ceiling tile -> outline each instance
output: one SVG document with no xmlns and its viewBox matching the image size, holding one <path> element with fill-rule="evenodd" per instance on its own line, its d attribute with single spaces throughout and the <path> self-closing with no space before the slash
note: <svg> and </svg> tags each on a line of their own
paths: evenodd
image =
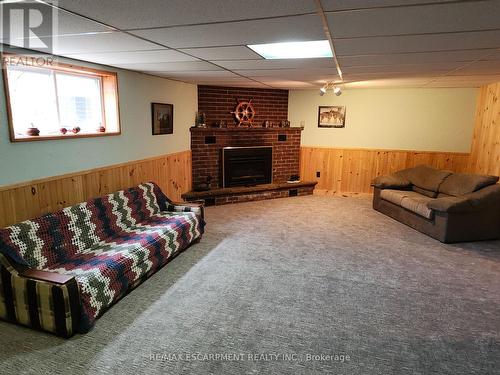
<svg viewBox="0 0 500 375">
<path fill-rule="evenodd" d="M 297 0 L 275 1 L 263 0 L 233 0 L 229 2 L 225 0 L 212 0 L 208 1 L 190 0 L 150 0 L 146 1 L 140 0 L 112 0 L 100 1 L 97 5 L 95 0 L 59 0 L 58 2 L 61 7 L 110 24 L 121 29 L 160 27 L 190 24 L 194 24 L 273 17 L 316 12 L 315 3 L 311 1 Z"/>
<path fill-rule="evenodd" d="M 500 81 L 500 75 L 496 75 L 478 76 L 443 76 L 433 80 L 426 85 L 426 87 L 477 87 L 493 83 Z"/>
<path fill-rule="evenodd" d="M 41 3 L 37 4 L 51 13 L 56 21 L 54 24 L 55 30 L 51 33 L 47 33 L 39 35 L 40 36 L 63 35 L 82 34 L 113 31 L 113 29 L 102 25 L 98 23 L 73 14 L 55 9 Z M 11 39 L 22 39 L 25 35 L 13 35 Z M 0 40 L 3 40 L 3 27 L 0 27 Z"/>
<path fill-rule="evenodd" d="M 202 71 L 194 70 L 192 71 L 172 71 L 167 73 L 172 77 L 181 78 L 207 79 L 209 80 L 224 79 L 240 79 L 244 78 L 234 73 L 227 71 L 223 70 L 215 71 Z"/>
<path fill-rule="evenodd" d="M 407 7 L 391 8 L 380 8 L 327 14 L 330 30 L 334 38 L 368 37 L 388 35 L 397 35 L 427 33 L 434 33 L 481 30 L 500 28 L 500 1 L 483 2 L 479 7 L 475 2 L 461 2 L 450 4 L 436 4 Z"/>
<path fill-rule="evenodd" d="M 481 59 L 482 60 L 500 60 L 500 49 L 494 51 Z"/>
<path fill-rule="evenodd" d="M 335 40 L 334 42 L 338 56 L 394 53 L 425 52 L 455 50 L 467 49 L 500 48 L 500 30 L 494 31 L 489 31 L 449 34 L 384 37 L 345 39 Z"/>
<path fill-rule="evenodd" d="M 348 11 L 357 9 L 382 7 L 403 6 L 416 5 L 428 3 L 452 3 L 456 0 L 321 0 L 323 7 L 324 11 Z"/>
<path fill-rule="evenodd" d="M 359 56 L 341 56 L 338 58 L 340 64 L 343 68 L 351 66 L 392 65 L 426 63 L 460 62 L 474 61 L 490 55 L 496 50 L 488 49 L 478 50 L 463 50 L 455 51 L 433 52 L 404 53 L 400 54 L 361 55 Z M 500 52 L 497 57 L 500 59 Z"/>
<path fill-rule="evenodd" d="M 267 60 L 263 59 L 259 60 L 242 60 L 216 61 L 217 64 L 227 69 L 236 70 L 246 69 L 250 70 L 255 69 L 278 69 L 301 68 L 305 69 L 320 68 L 335 68 L 335 61 L 331 58 L 312 58 L 310 59 L 273 59 Z"/>
<path fill-rule="evenodd" d="M 349 82 L 345 84 L 345 88 L 375 88 L 398 87 L 422 87 L 432 79 L 431 77 L 424 78 L 399 78 L 381 79 L 365 80 L 361 80 L 354 82 Z"/>
<path fill-rule="evenodd" d="M 195 61 L 193 62 L 175 62 L 153 63 L 124 64 L 116 64 L 115 66 L 124 68 L 126 69 L 144 71 L 165 72 L 188 71 L 207 71 L 222 70 L 222 69 L 214 65 L 207 62 L 199 61 Z"/>
<path fill-rule="evenodd" d="M 336 69 L 280 69 L 278 70 L 237 70 L 236 72 L 246 76 L 272 77 L 300 77 L 320 75 L 329 75 L 334 79 L 337 75 Z"/>
<path fill-rule="evenodd" d="M 308 82 L 292 80 L 274 79 L 269 79 L 261 78 L 263 79 L 258 79 L 262 82 L 276 88 L 283 88 L 287 89 L 294 88 L 298 89 L 299 88 L 310 88 L 308 89 L 319 87 L 319 86 Z"/>
<path fill-rule="evenodd" d="M 237 87 L 241 87 L 264 88 L 270 88 L 268 85 L 248 79 L 249 80 L 242 80 L 220 81 L 215 82 L 211 81 L 197 81 L 196 83 L 200 85 L 212 85 L 216 86 Z"/>
<path fill-rule="evenodd" d="M 245 46 L 233 46 L 229 47 L 223 47 L 201 48 L 181 49 L 180 51 L 190 54 L 199 58 L 212 61 L 227 60 L 233 60 L 256 59 L 262 59 L 262 57 L 253 51 L 249 48 Z"/>
<path fill-rule="evenodd" d="M 57 23 L 57 35 L 80 34 L 98 32 L 113 31 L 113 29 L 102 25 L 98 23 L 66 12 L 60 11 L 56 11 Z"/>
<path fill-rule="evenodd" d="M 199 61 L 197 59 L 173 50 L 164 49 L 162 50 L 140 51 L 116 52 L 97 53 L 87 54 L 77 54 L 67 55 L 67 57 L 109 65 L 119 64 L 140 63 L 153 63 L 168 62 L 191 61 Z"/>
<path fill-rule="evenodd" d="M 450 75 L 489 75 L 496 74 L 500 75 L 500 63 L 497 61 L 480 61 L 467 65 L 455 71 L 450 73 Z"/>
<path fill-rule="evenodd" d="M 140 39 L 120 32 L 108 32 L 110 33 L 91 34 L 64 36 L 60 36 L 55 39 L 56 44 L 53 52 L 58 55 L 66 55 L 80 53 L 111 52 L 124 51 L 137 51 L 159 49 L 158 45 Z"/>
<path fill-rule="evenodd" d="M 198 59 L 173 50 L 163 49 L 164 50 L 146 51 L 109 52 L 95 53 L 86 54 L 86 53 L 69 55 L 65 56 L 68 57 L 80 60 L 91 61 L 96 63 L 110 65 L 125 64 L 153 63 L 187 61 L 199 61 Z"/>
<path fill-rule="evenodd" d="M 458 68 L 465 63 L 453 62 L 451 63 L 424 63 L 396 65 L 359 66 L 351 67 L 342 66 L 342 72 L 345 74 L 357 74 L 372 73 L 376 74 L 378 73 L 382 74 L 389 73 L 402 73 L 423 74 L 445 72 Z"/>
<path fill-rule="evenodd" d="M 241 45 L 278 42 L 295 41 L 325 40 L 325 35 L 318 15 L 304 15 L 306 16 L 287 17 L 270 19 L 192 26 L 153 29 L 130 31 L 134 34 L 173 48 L 193 48 L 200 47 Z"/>
</svg>

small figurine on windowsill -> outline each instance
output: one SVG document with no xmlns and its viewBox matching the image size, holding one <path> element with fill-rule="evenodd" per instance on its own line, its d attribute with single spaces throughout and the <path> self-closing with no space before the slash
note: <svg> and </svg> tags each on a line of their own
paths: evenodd
<svg viewBox="0 0 500 375">
<path fill-rule="evenodd" d="M 39 136 L 40 134 L 40 130 L 33 125 L 33 123 L 30 125 L 32 126 L 27 129 L 26 134 L 30 136 Z"/>
</svg>

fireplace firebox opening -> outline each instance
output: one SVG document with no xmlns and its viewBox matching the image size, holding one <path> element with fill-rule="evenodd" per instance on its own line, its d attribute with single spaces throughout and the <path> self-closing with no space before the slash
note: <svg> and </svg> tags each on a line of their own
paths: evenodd
<svg viewBox="0 0 500 375">
<path fill-rule="evenodd" d="M 252 147 L 224 147 L 222 150 L 222 165 L 223 187 L 250 186 L 272 183 L 272 164 L 273 160 L 272 155 L 273 148 L 270 146 L 256 146 Z"/>
</svg>

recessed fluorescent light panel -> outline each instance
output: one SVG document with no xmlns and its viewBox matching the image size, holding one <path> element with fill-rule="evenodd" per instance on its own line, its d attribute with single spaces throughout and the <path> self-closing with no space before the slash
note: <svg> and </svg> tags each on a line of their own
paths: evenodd
<svg viewBox="0 0 500 375">
<path fill-rule="evenodd" d="M 292 42 L 276 43 L 262 44 L 248 45 L 248 47 L 266 59 L 285 59 L 308 58 L 322 58 L 333 57 L 329 42 L 325 39 L 320 41 Z"/>
</svg>

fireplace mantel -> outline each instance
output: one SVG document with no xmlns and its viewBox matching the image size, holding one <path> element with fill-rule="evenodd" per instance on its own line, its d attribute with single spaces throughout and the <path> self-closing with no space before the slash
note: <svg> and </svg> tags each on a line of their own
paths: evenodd
<svg viewBox="0 0 500 375">
<path fill-rule="evenodd" d="M 190 130 L 191 132 L 209 133 L 215 132 L 213 133 L 238 132 L 266 132 L 281 133 L 301 131 L 304 129 L 301 127 L 271 127 L 267 128 L 261 127 L 231 127 L 227 128 L 205 127 L 191 127 Z"/>
</svg>

